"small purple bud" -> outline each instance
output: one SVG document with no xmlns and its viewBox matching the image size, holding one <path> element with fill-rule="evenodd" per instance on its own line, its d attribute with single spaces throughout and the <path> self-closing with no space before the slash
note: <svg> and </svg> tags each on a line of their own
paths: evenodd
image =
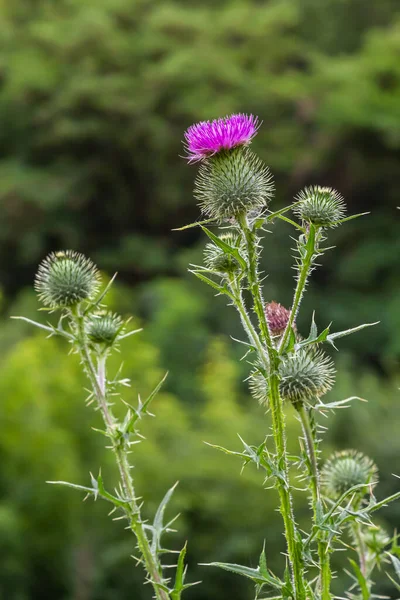
<svg viewBox="0 0 400 600">
<path fill-rule="evenodd" d="M 277 336 L 281 335 L 284 331 L 286 327 L 289 320 L 290 315 L 290 311 L 277 302 L 272 301 L 265 305 L 265 312 L 268 324 L 272 335 Z"/>
</svg>

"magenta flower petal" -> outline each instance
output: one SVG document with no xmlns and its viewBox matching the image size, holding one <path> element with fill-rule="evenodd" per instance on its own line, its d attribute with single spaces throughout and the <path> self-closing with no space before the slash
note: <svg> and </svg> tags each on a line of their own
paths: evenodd
<svg viewBox="0 0 400 600">
<path fill-rule="evenodd" d="M 257 133 L 259 126 L 258 118 L 252 115 L 246 115 L 241 113 L 210 121 L 205 121 L 195 124 L 188 128 L 184 135 L 185 139 L 185 145 L 189 162 L 195 162 L 204 159 L 217 153 L 223 150 L 228 150 L 237 146 L 249 144 L 253 138 Z"/>
</svg>

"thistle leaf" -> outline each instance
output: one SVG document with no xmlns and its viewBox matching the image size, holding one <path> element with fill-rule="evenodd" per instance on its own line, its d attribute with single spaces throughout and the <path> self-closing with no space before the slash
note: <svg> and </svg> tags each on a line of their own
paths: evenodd
<svg viewBox="0 0 400 600">
<path fill-rule="evenodd" d="M 378 322 L 368 323 L 360 325 L 359 326 L 338 332 L 334 333 L 328 335 L 326 339 L 327 342 L 334 346 L 334 340 L 344 337 L 353 333 L 355 333 L 365 328 L 373 326 L 379 324 L 379 320 Z"/>
<path fill-rule="evenodd" d="M 189 269 L 189 272 L 193 274 L 198 278 L 205 283 L 209 285 L 217 291 L 222 294 L 227 294 L 227 289 L 220 285 L 215 282 L 207 277 L 203 275 L 198 271 Z"/>
<path fill-rule="evenodd" d="M 149 527 L 152 534 L 151 550 L 154 556 L 161 550 L 161 535 L 165 532 L 166 528 L 164 525 L 164 516 L 165 510 L 179 482 L 176 482 L 167 492 L 161 502 L 157 510 L 154 518 L 153 525 Z"/>
<path fill-rule="evenodd" d="M 273 575 L 272 577 L 268 571 L 261 573 L 260 566 L 256 569 L 232 563 L 213 562 L 211 563 L 199 563 L 203 566 L 208 566 L 217 567 L 234 573 L 250 579 L 257 585 L 269 585 L 277 589 L 281 589 L 283 583 Z"/>
<path fill-rule="evenodd" d="M 235 258 L 244 271 L 247 267 L 246 262 L 240 254 L 237 248 L 233 247 L 228 244 L 223 240 L 214 234 L 209 230 L 202 225 L 202 229 L 211 240 L 213 242 L 226 254 L 230 254 Z"/>
<path fill-rule="evenodd" d="M 359 566 L 353 559 L 349 559 L 349 561 L 353 569 L 360 588 L 363 600 L 370 600 L 370 593 L 368 587 L 366 578 L 364 576 L 361 571 Z"/>
<path fill-rule="evenodd" d="M 181 227 L 172 229 L 172 231 L 182 231 L 187 229 L 196 227 L 201 226 L 206 224 L 215 223 L 215 218 L 212 218 L 201 221 L 197 221 Z"/>
</svg>

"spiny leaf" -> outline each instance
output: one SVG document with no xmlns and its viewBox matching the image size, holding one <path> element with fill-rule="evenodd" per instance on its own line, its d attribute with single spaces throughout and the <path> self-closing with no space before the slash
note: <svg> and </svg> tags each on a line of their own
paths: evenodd
<svg viewBox="0 0 400 600">
<path fill-rule="evenodd" d="M 211 279 L 203 275 L 198 271 L 189 269 L 189 272 L 193 274 L 198 278 L 205 283 L 209 285 L 217 291 L 222 294 L 226 294 L 227 292 L 226 288 L 218 284 Z"/>
<path fill-rule="evenodd" d="M 346 217 L 335 222 L 331 225 L 338 225 L 351 220 L 370 214 L 370 212 L 362 212 L 364 213 L 360 213 Z"/>
<path fill-rule="evenodd" d="M 161 536 L 165 529 L 163 522 L 165 510 L 179 482 L 176 482 L 167 492 L 161 502 L 156 512 L 153 523 L 152 528 L 153 537 L 151 547 L 153 555 L 155 555 L 159 549 Z"/>
<path fill-rule="evenodd" d="M 172 229 L 172 231 L 182 231 L 187 229 L 196 227 L 201 226 L 206 224 L 215 223 L 215 219 L 211 218 L 206 220 L 194 222 L 184 226 L 177 228 Z"/>
<path fill-rule="evenodd" d="M 149 414 L 148 409 L 152 401 L 157 394 L 160 390 L 165 381 L 168 376 L 168 372 L 166 372 L 164 376 L 147 398 L 143 403 L 141 401 L 139 397 L 138 405 L 137 409 L 126 403 L 129 407 L 128 412 L 122 425 L 122 429 L 123 433 L 129 433 L 134 431 L 134 427 L 137 421 L 144 415 Z"/>
<path fill-rule="evenodd" d="M 200 581 L 186 584 L 184 582 L 186 574 L 187 566 L 185 566 L 184 562 L 187 546 L 186 542 L 179 555 L 176 572 L 174 587 L 170 592 L 171 600 L 180 600 L 182 592 L 186 589 L 195 585 L 199 585 Z"/>
<path fill-rule="evenodd" d="M 334 333 L 328 335 L 326 341 L 334 346 L 333 340 L 334 341 L 335 340 L 357 332 L 365 328 L 373 326 L 379 324 L 379 320 L 378 322 L 363 324 L 359 326 L 338 332 Z"/>
<path fill-rule="evenodd" d="M 95 300 L 91 303 L 89 305 L 84 312 L 84 316 L 90 312 L 97 307 L 98 307 L 109 291 L 112 285 L 116 278 L 118 273 L 116 272 L 113 276 L 108 283 L 105 288 Z"/>
<path fill-rule="evenodd" d="M 171 600 L 180 600 L 181 593 L 183 589 L 185 575 L 185 571 L 186 571 L 184 562 L 187 548 L 187 544 L 186 542 L 179 555 L 176 572 L 174 587 L 171 593 Z"/>
<path fill-rule="evenodd" d="M 250 579 L 255 583 L 260 585 L 264 584 L 268 584 L 275 588 L 280 589 L 282 584 L 280 581 L 273 577 L 268 574 L 268 576 L 262 575 L 259 567 L 256 569 L 232 563 L 213 562 L 211 563 L 199 563 L 203 566 L 209 566 L 216 567 L 232 572 Z"/>
<path fill-rule="evenodd" d="M 125 501 L 110 494 L 104 489 L 104 486 L 100 474 L 97 480 L 92 476 L 91 477 L 93 486 L 92 488 L 75 484 L 69 482 L 61 481 L 47 481 L 48 484 L 60 485 L 68 487 L 82 491 L 93 495 L 96 500 L 98 496 L 110 502 L 116 506 L 120 508 L 126 508 L 127 504 Z"/>
<path fill-rule="evenodd" d="M 389 554 L 391 560 L 397 576 L 400 582 L 400 561 L 397 557 L 390 553 Z"/>
<path fill-rule="evenodd" d="M 247 268 L 246 262 L 240 254 L 237 248 L 233 247 L 228 244 L 223 240 L 206 228 L 202 226 L 202 229 L 206 234 L 225 254 L 229 254 L 233 256 L 244 270 Z"/>
<path fill-rule="evenodd" d="M 369 593 L 367 582 L 358 565 L 353 559 L 349 559 L 350 564 L 353 568 L 357 580 L 359 584 L 362 595 L 363 600 L 370 600 L 370 591 Z"/>
</svg>

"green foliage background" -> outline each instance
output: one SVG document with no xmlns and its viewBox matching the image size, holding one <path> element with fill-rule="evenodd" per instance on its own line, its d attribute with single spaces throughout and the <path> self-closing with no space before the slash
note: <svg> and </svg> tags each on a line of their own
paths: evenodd
<svg viewBox="0 0 400 600">
<path fill-rule="evenodd" d="M 338 377 L 332 400 L 355 394 L 370 399 L 332 417 L 324 452 L 353 445 L 373 456 L 381 470 L 382 495 L 396 489 L 392 472 L 400 473 L 398 425 L 400 330 L 400 297 L 398 215 L 400 188 L 400 10 L 397 0 L 369 2 L 362 0 L 169 0 L 0 0 L 0 273 L 2 314 L 0 332 L 0 600 L 106 600 L 150 597 L 150 589 L 141 587 L 142 569 L 134 567 L 132 539 L 119 523 L 111 523 L 102 504 L 83 503 L 72 491 L 49 487 L 43 482 L 60 478 L 83 483 L 101 465 L 108 482 L 115 476 L 101 439 L 91 430 L 98 417 L 85 407 L 79 366 L 63 345 L 34 334 L 22 324 L 8 320 L 13 313 L 36 317 L 37 302 L 30 288 L 37 264 L 50 249 L 72 248 L 89 254 L 107 275 L 119 270 L 119 283 L 112 296 L 113 307 L 144 325 L 145 332 L 123 343 L 125 374 L 134 380 L 126 400 L 146 394 L 168 368 L 169 381 L 155 403 L 157 418 L 142 424 L 147 441 L 137 448 L 136 478 L 151 514 L 167 488 L 179 479 L 174 508 L 182 513 L 173 545 L 189 537 L 190 574 L 205 583 L 187 594 L 194 600 L 251 598 L 252 590 L 232 575 L 206 570 L 196 564 L 217 559 L 254 564 L 265 539 L 271 566 L 282 564 L 283 539 L 275 511 L 275 492 L 261 489 L 261 475 L 249 468 L 239 477 L 240 464 L 204 445 L 202 440 L 237 448 L 237 433 L 252 444 L 261 441 L 268 422 L 246 392 L 247 364 L 238 362 L 241 350 L 228 336 L 241 337 L 235 313 L 185 272 L 188 262 L 199 262 L 205 241 L 196 229 L 178 233 L 170 229 L 195 220 L 199 213 L 191 194 L 195 169 L 181 160 L 183 130 L 193 122 L 238 111 L 253 112 L 264 121 L 253 146 L 275 173 L 277 192 L 274 208 L 286 205 L 302 186 L 315 183 L 333 186 L 346 196 L 350 212 L 372 211 L 372 216 L 348 223 L 330 237 L 337 248 L 323 258 L 323 268 L 314 275 L 298 326 L 306 333 L 314 307 L 321 326 L 333 321 L 337 330 L 380 319 L 381 325 L 342 341 Z M 293 287 L 289 231 L 282 223 L 265 244 L 266 297 L 289 304 Z M 399 525 L 399 504 L 383 513 L 389 530 Z M 296 445 L 299 425 L 292 414 L 289 420 L 291 443 Z M 307 519 L 308 507 L 299 494 L 300 519 Z M 383 572 L 379 578 L 379 592 L 391 592 Z"/>
</svg>

